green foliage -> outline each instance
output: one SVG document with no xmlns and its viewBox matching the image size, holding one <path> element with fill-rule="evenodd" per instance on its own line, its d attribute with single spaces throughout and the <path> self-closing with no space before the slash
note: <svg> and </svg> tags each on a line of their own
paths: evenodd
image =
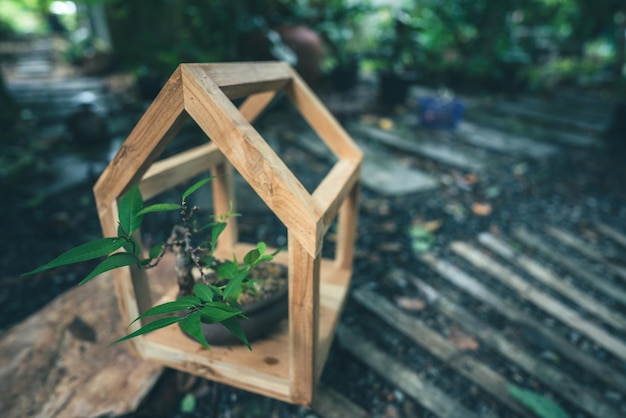
<svg viewBox="0 0 626 418">
<path fill-rule="evenodd" d="M 189 393 L 185 395 L 181 401 L 180 410 L 183 413 L 191 413 L 195 411 L 196 405 L 196 399 L 194 395 L 190 393 Z"/>
<path fill-rule="evenodd" d="M 196 182 L 182 194 L 182 204 L 160 203 L 144 207 L 141 192 L 137 184 L 133 185 L 121 198 L 118 205 L 118 236 L 98 239 L 81 245 L 67 251 L 46 264 L 23 275 L 31 275 L 55 268 L 104 257 L 100 264 L 79 283 L 83 284 L 102 273 L 121 267 L 134 266 L 141 269 L 151 268 L 157 265 L 166 251 L 184 245 L 204 281 L 196 284 L 193 288 L 193 295 L 183 296 L 174 301 L 165 303 L 152 307 L 137 317 L 133 322 L 156 316 L 160 317 L 115 342 L 121 342 L 178 323 L 182 330 L 208 349 L 209 347 L 202 331 L 202 323 L 221 323 L 250 348 L 249 343 L 240 326 L 239 319 L 246 319 L 236 298 L 247 285 L 248 276 L 252 268 L 265 261 L 270 261 L 275 254 L 265 254 L 267 250 L 266 244 L 261 242 L 244 256 L 244 263 L 240 265 L 236 259 L 217 262 L 213 254 L 218 238 L 227 225 L 225 219 L 236 214 L 230 213 L 219 216 L 219 220 L 210 222 L 198 229 L 191 220 L 196 208 L 189 208 L 186 201 L 196 191 L 211 181 L 215 177 L 209 177 Z M 142 226 L 144 214 L 180 210 L 183 222 L 184 236 L 190 237 L 197 232 L 211 229 L 208 256 L 202 258 L 194 257 L 194 253 L 206 251 L 205 247 L 189 247 L 186 238 L 184 243 L 178 242 L 175 237 L 150 249 L 147 258 L 141 258 L 141 245 L 132 235 Z M 217 281 L 209 284 L 202 268 L 205 267 L 218 273 Z"/>
<path fill-rule="evenodd" d="M 569 415 L 557 404 L 548 398 L 533 391 L 525 389 L 515 385 L 509 385 L 509 391 L 510 395 L 535 413 L 539 418 L 569 418 Z"/>
</svg>

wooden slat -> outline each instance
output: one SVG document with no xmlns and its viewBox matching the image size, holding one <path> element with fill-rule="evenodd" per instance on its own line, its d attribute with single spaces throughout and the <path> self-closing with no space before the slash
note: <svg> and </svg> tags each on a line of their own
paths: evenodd
<svg viewBox="0 0 626 418">
<path fill-rule="evenodd" d="M 337 230 L 337 240 L 335 252 L 335 261 L 338 268 L 352 271 L 354 252 L 357 230 L 357 221 L 360 192 L 359 184 L 358 183 L 353 186 L 351 191 L 344 201 L 340 209 Z"/>
<path fill-rule="evenodd" d="M 315 226 L 321 215 L 316 203 L 301 183 L 278 156 L 210 78 L 197 78 L 183 66 L 182 71 L 184 82 L 185 105 L 188 112 L 205 132 L 228 158 L 230 162 L 290 231 L 298 236 L 298 241 L 312 246 L 306 249 L 312 254 L 316 254 Z"/>
<path fill-rule="evenodd" d="M 289 65 L 281 62 L 258 62 L 254 63 L 245 63 L 245 65 L 238 63 L 198 64 L 185 64 L 181 65 L 187 71 L 200 79 L 205 78 L 209 78 L 216 83 L 228 98 L 234 99 L 263 92 L 281 90 L 290 80 L 292 76 Z"/>
<path fill-rule="evenodd" d="M 618 313 L 608 308 L 585 293 L 579 290 L 543 266 L 532 259 L 517 251 L 503 240 L 488 233 L 481 233 L 478 238 L 479 242 L 508 261 L 513 263 L 527 272 L 540 281 L 578 304 L 584 309 L 600 318 L 618 330 L 626 331 L 626 318 Z"/>
<path fill-rule="evenodd" d="M 621 245 L 621 246 L 626 248 L 626 235 L 619 231 L 604 223 L 600 222 L 595 222 L 594 225 L 597 230 L 604 235 L 610 238 Z"/>
<path fill-rule="evenodd" d="M 525 229 L 520 227 L 513 230 L 513 234 L 514 238 L 527 246 L 540 253 L 551 261 L 567 270 L 571 274 L 575 277 L 581 278 L 585 280 L 587 284 L 602 292 L 606 296 L 626 306 L 626 292 L 618 287 L 609 282 L 603 277 L 595 274 L 589 271 L 580 263 L 566 254 L 557 251 L 544 244 L 542 239 Z"/>
<path fill-rule="evenodd" d="M 320 384 L 317 389 L 315 402 L 313 406 L 313 410 L 324 418 L 366 418 L 370 417 L 370 414 L 338 392 L 325 385 Z"/>
<path fill-rule="evenodd" d="M 365 308 L 375 314 L 390 326 L 421 346 L 434 356 L 438 358 L 460 374 L 471 380 L 516 413 L 526 417 L 533 417 L 534 415 L 522 407 L 509 395 L 508 388 L 511 383 L 487 366 L 472 358 L 470 354 L 459 350 L 450 342 L 426 325 L 422 321 L 403 312 L 384 298 L 367 289 L 361 288 L 352 293 L 356 300 Z"/>
<path fill-rule="evenodd" d="M 464 258 L 476 267 L 488 273 L 516 292 L 518 296 L 532 303 L 542 310 L 550 314 L 564 323 L 586 335 L 618 358 L 626 361 L 626 343 L 617 338 L 552 297 L 541 291 L 527 282 L 512 271 L 464 242 L 455 242 L 450 245 L 453 251 Z"/>
<path fill-rule="evenodd" d="M 247 121 L 252 122 L 256 119 L 269 103 L 273 100 L 276 95 L 275 90 L 266 92 L 255 94 L 248 97 L 239 107 L 239 111 L 244 117 Z"/>
<path fill-rule="evenodd" d="M 209 350 L 204 349 L 201 345 L 184 336 L 178 327 L 167 327 L 138 338 L 142 343 L 144 358 L 183 371 L 284 401 L 294 403 L 290 381 L 291 365 L 289 323 L 293 322 L 290 316 L 289 321 L 285 320 L 280 322 L 270 338 L 254 341 L 250 352 L 244 345 L 218 347 L 214 346 Z M 315 350 L 316 354 L 318 373 L 322 366 L 318 359 L 326 359 L 334 337 L 340 314 L 350 280 L 350 271 L 341 269 L 332 260 L 324 259 L 320 263 L 320 289 L 318 345 Z M 158 267 L 149 271 L 151 280 L 161 277 L 169 278 L 174 283 L 174 257 L 167 254 Z M 238 259 L 242 259 L 245 254 L 255 246 L 246 244 L 238 244 L 235 250 Z M 158 303 L 162 303 L 174 300 L 178 290 L 175 284 Z M 288 252 L 281 252 L 275 257 L 277 262 L 287 264 L 290 256 Z M 306 351 L 300 351 L 293 354 L 301 364 L 305 358 Z M 302 314 L 294 322 L 300 324 L 307 320 Z M 217 256 L 227 256 L 221 253 Z M 293 250 L 290 244 L 289 251 Z"/>
<path fill-rule="evenodd" d="M 477 418 L 477 415 L 469 410 L 449 396 L 429 383 L 423 380 L 415 373 L 409 370 L 364 338 L 343 326 L 338 329 L 338 340 L 343 349 L 349 352 L 392 384 L 399 388 L 425 408 L 437 416 L 443 418 Z"/>
<path fill-rule="evenodd" d="M 537 158 L 543 158 L 555 155 L 558 147 L 523 136 L 514 135 L 506 132 L 488 128 L 474 124 L 470 122 L 462 122 L 459 127 L 457 138 L 479 147 L 488 149 L 506 154 L 517 156 Z"/>
<path fill-rule="evenodd" d="M 549 235 L 553 237 L 562 243 L 569 246 L 589 258 L 602 264 L 609 269 L 609 271 L 621 278 L 621 279 L 626 280 L 626 269 L 613 265 L 597 250 L 587 243 L 564 230 L 553 226 L 548 226 L 546 229 Z"/>
<path fill-rule="evenodd" d="M 496 330 L 472 315 L 471 313 L 452 302 L 424 282 L 411 275 L 412 281 L 426 296 L 431 305 L 457 323 L 467 332 L 478 337 L 482 342 L 487 344 L 503 356 L 518 365 L 532 376 L 545 384 L 573 404 L 594 416 L 619 418 L 622 414 L 615 410 L 604 401 L 602 395 L 592 388 L 580 384 L 573 378 L 544 362 L 538 360 L 536 356 L 510 341 Z"/>
<path fill-rule="evenodd" d="M 362 161 L 362 153 L 351 138 L 317 97 L 300 77 L 295 70 L 291 70 L 292 78 L 292 83 L 284 90 L 288 96 L 304 118 L 318 135 L 331 150 L 334 154 L 340 158 L 352 159 L 356 161 Z"/>
<path fill-rule="evenodd" d="M 144 175 L 141 181 L 140 186 L 144 200 L 148 200 L 160 193 L 184 182 L 203 172 L 208 172 L 213 165 L 223 162 L 225 158 L 214 143 L 209 143 L 180 153 L 171 157 L 155 162 L 147 171 Z"/>
<path fill-rule="evenodd" d="M 626 378 L 614 369 L 589 356 L 578 348 L 546 326 L 525 315 L 521 305 L 509 300 L 504 300 L 489 290 L 476 279 L 448 262 L 440 259 L 431 254 L 423 254 L 420 259 L 450 283 L 456 286 L 489 306 L 509 320 L 537 332 L 540 338 L 560 353 L 582 367 L 586 372 L 591 374 L 613 387 L 617 387 L 622 391 L 626 391 Z"/>
<path fill-rule="evenodd" d="M 323 214 L 319 234 L 324 235 L 334 220 L 341 205 L 348 194 L 352 189 L 359 179 L 360 169 L 359 163 L 352 160 L 340 160 L 334 165 L 330 171 L 315 190 L 312 195 L 318 206 Z"/>
<path fill-rule="evenodd" d="M 114 236 L 117 231 L 117 219 L 112 219 L 118 213 L 108 214 L 111 208 L 102 206 L 119 198 L 134 182 L 138 182 L 156 159 L 160 155 L 188 117 L 184 109 L 181 71 L 179 67 L 173 74 L 154 101 L 132 131 L 116 155 L 101 175 L 94 187 L 94 192 L 101 220 L 104 213 L 108 215 L 103 225 L 105 235 Z"/>
<path fill-rule="evenodd" d="M 315 386 L 317 370 L 317 352 L 319 337 L 320 269 L 320 255 L 314 256 L 308 253 L 304 247 L 298 242 L 297 237 L 288 231 L 289 263 L 289 324 L 290 380 L 291 384 L 290 391 L 291 399 L 297 404 L 310 406 L 313 401 L 311 394 Z"/>
<path fill-rule="evenodd" d="M 476 172 L 484 170 L 486 162 L 481 159 L 477 156 L 432 141 L 426 141 L 421 137 L 419 141 L 406 139 L 397 133 L 390 132 L 364 125 L 359 124 L 352 128 L 355 133 L 380 142 L 386 145 L 431 159 L 445 165 Z"/>
</svg>

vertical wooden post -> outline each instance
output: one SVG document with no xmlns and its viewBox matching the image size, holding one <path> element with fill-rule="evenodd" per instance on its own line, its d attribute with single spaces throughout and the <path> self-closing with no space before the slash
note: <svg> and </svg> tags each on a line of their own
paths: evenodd
<svg viewBox="0 0 626 418">
<path fill-rule="evenodd" d="M 221 215 L 227 214 L 229 210 L 236 211 L 236 204 L 235 200 L 233 171 L 232 166 L 227 162 L 223 162 L 211 167 L 211 174 L 216 177 L 212 182 L 214 215 L 217 217 Z M 238 239 L 238 231 L 236 217 L 232 217 L 227 220 L 227 226 L 218 239 L 218 246 L 222 255 L 226 252 L 228 257 L 231 257 Z"/>
<path fill-rule="evenodd" d="M 316 378 L 316 363 L 319 334 L 319 307 L 320 255 L 312 256 L 289 230 L 288 236 L 289 258 L 289 333 L 290 355 L 290 396 L 293 403 L 310 406 L 313 401 L 312 396 Z"/>
<path fill-rule="evenodd" d="M 342 204 L 339 212 L 338 225 L 338 235 L 335 253 L 335 262 L 341 268 L 351 270 L 353 262 L 354 248 L 356 237 L 357 218 L 360 192 L 358 183 L 356 183 Z"/>
</svg>

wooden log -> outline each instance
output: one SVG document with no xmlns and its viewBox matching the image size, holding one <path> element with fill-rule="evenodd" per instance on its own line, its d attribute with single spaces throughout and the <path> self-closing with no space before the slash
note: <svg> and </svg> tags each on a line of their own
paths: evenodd
<svg viewBox="0 0 626 418">
<path fill-rule="evenodd" d="M 338 329 L 338 340 L 341 346 L 394 385 L 399 388 L 425 408 L 441 418 L 476 418 L 476 414 L 468 410 L 462 405 L 431 384 L 423 380 L 415 373 L 408 369 L 378 348 L 372 343 L 358 334 L 343 326 Z"/>
<path fill-rule="evenodd" d="M 597 222 L 593 224 L 597 230 L 601 233 L 610 238 L 621 245 L 621 246 L 626 248 L 626 235 L 616 230 L 610 226 L 604 223 Z"/>
<path fill-rule="evenodd" d="M 537 236 L 524 228 L 517 228 L 513 230 L 513 236 L 526 246 L 530 247 L 556 264 L 562 267 L 575 277 L 584 279 L 590 285 L 612 299 L 626 306 L 626 292 L 606 280 L 606 279 L 587 270 L 581 263 L 565 254 L 554 250 L 547 245 Z"/>
<path fill-rule="evenodd" d="M 423 254 L 420 259 L 450 283 L 456 286 L 486 304 L 511 321 L 515 322 L 520 327 L 525 327 L 538 333 L 542 341 L 552 347 L 562 355 L 584 368 L 586 372 L 591 374 L 613 387 L 617 387 L 622 391 L 626 391 L 626 378 L 614 369 L 587 355 L 578 348 L 546 326 L 523 314 L 523 310 L 520 305 L 512 301 L 506 301 L 488 289 L 476 279 L 448 262 L 440 259 L 431 254 Z M 403 274 L 398 270 L 394 270 L 391 274 Z"/>
<path fill-rule="evenodd" d="M 566 231 L 562 229 L 550 226 L 547 227 L 548 234 L 562 243 L 571 247 L 587 257 L 595 261 L 603 264 L 610 272 L 624 280 L 626 280 L 626 269 L 612 264 L 607 259 L 603 254 L 585 242 Z"/>
<path fill-rule="evenodd" d="M 605 403 L 601 395 L 591 388 L 581 385 L 573 378 L 553 367 L 539 360 L 532 354 L 510 341 L 496 330 L 480 320 L 464 309 L 453 303 L 424 282 L 414 276 L 412 281 L 422 292 L 436 309 L 460 325 L 467 332 L 477 336 L 484 343 L 489 345 L 506 358 L 515 363 L 535 378 L 547 385 L 554 391 L 578 407 L 594 416 L 619 418 L 621 414 Z"/>
<path fill-rule="evenodd" d="M 502 283 L 516 292 L 519 297 L 530 302 L 540 309 L 554 317 L 570 327 L 586 335 L 619 359 L 626 360 L 626 343 L 619 339 L 582 316 L 577 312 L 529 283 L 509 269 L 464 242 L 457 241 L 451 244 L 452 250 L 478 268 L 496 278 Z"/>
<path fill-rule="evenodd" d="M 507 388 L 512 384 L 502 376 L 487 366 L 472 358 L 470 354 L 458 349 L 454 345 L 418 319 L 403 312 L 387 300 L 362 287 L 353 292 L 353 296 L 360 304 L 383 320 L 390 326 L 421 346 L 434 356 L 438 358 L 460 374 L 471 380 L 509 408 L 524 417 L 533 417 L 534 415 L 525 409 L 514 399 L 510 395 Z"/>
<path fill-rule="evenodd" d="M 618 313 L 608 308 L 585 293 L 579 290 L 537 262 L 521 253 L 517 252 L 513 247 L 503 240 L 488 233 L 481 233 L 478 238 L 479 242 L 508 261 L 513 263 L 543 283 L 575 302 L 585 310 L 595 315 L 618 330 L 626 331 L 626 318 Z"/>
<path fill-rule="evenodd" d="M 472 145 L 509 155 L 520 157 L 545 158 L 556 154 L 557 148 L 553 145 L 531 139 L 525 136 L 520 136 L 477 125 L 470 122 L 462 122 L 459 127 L 459 133 L 458 138 Z"/>
<path fill-rule="evenodd" d="M 154 363 L 144 361 L 131 355 L 128 344 L 108 345 L 125 334 L 127 324 L 122 324 L 111 280 L 107 275 L 70 290 L 5 333 L 0 340 L 0 414 L 3 418 L 46 417 L 117 417 L 133 412 L 150 391 L 161 374 L 162 367 Z"/>
<path fill-rule="evenodd" d="M 431 159 L 439 163 L 461 169 L 475 172 L 484 170 L 486 162 L 479 157 L 432 141 L 425 141 L 421 139 L 418 141 L 411 141 L 397 134 L 364 125 L 355 125 L 352 129 L 354 138 L 363 137 L 372 139 L 394 148 Z"/>
</svg>

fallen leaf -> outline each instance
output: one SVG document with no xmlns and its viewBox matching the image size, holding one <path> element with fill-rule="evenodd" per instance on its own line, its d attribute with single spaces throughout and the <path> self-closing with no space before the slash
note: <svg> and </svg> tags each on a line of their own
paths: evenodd
<svg viewBox="0 0 626 418">
<path fill-rule="evenodd" d="M 476 184 L 479 180 L 477 175 L 473 173 L 472 173 L 465 175 L 464 179 L 466 183 L 472 185 L 472 184 Z"/>
<path fill-rule="evenodd" d="M 411 245 L 412 249 L 415 254 L 420 254 L 429 250 L 434 242 L 435 241 L 435 237 L 433 233 L 425 229 L 419 225 L 414 225 L 409 228 L 409 236 L 411 241 Z"/>
<path fill-rule="evenodd" d="M 382 129 L 387 131 L 390 130 L 394 129 L 394 121 L 388 118 L 380 118 L 379 121 L 379 127 Z"/>
<path fill-rule="evenodd" d="M 477 350 L 480 346 L 477 340 L 472 336 L 467 334 L 458 328 L 453 326 L 450 330 L 450 333 L 447 339 L 461 351 L 469 350 L 473 351 Z"/>
<path fill-rule="evenodd" d="M 410 311 L 419 311 L 423 310 L 426 306 L 426 302 L 420 299 L 416 298 L 404 297 L 400 296 L 395 299 L 397 305 L 403 309 Z"/>
<path fill-rule="evenodd" d="M 474 202 L 472 205 L 472 211 L 475 215 L 480 216 L 487 216 L 492 213 L 492 208 L 491 204 L 487 203 Z"/>
<path fill-rule="evenodd" d="M 378 245 L 378 250 L 382 252 L 396 252 L 400 251 L 401 247 L 401 244 L 397 242 L 383 242 Z"/>
<path fill-rule="evenodd" d="M 441 221 L 443 220 L 431 220 L 433 221 L 428 221 L 421 224 L 421 227 L 425 230 L 429 232 L 434 232 L 438 230 L 441 226 L 443 222 Z"/>
</svg>

